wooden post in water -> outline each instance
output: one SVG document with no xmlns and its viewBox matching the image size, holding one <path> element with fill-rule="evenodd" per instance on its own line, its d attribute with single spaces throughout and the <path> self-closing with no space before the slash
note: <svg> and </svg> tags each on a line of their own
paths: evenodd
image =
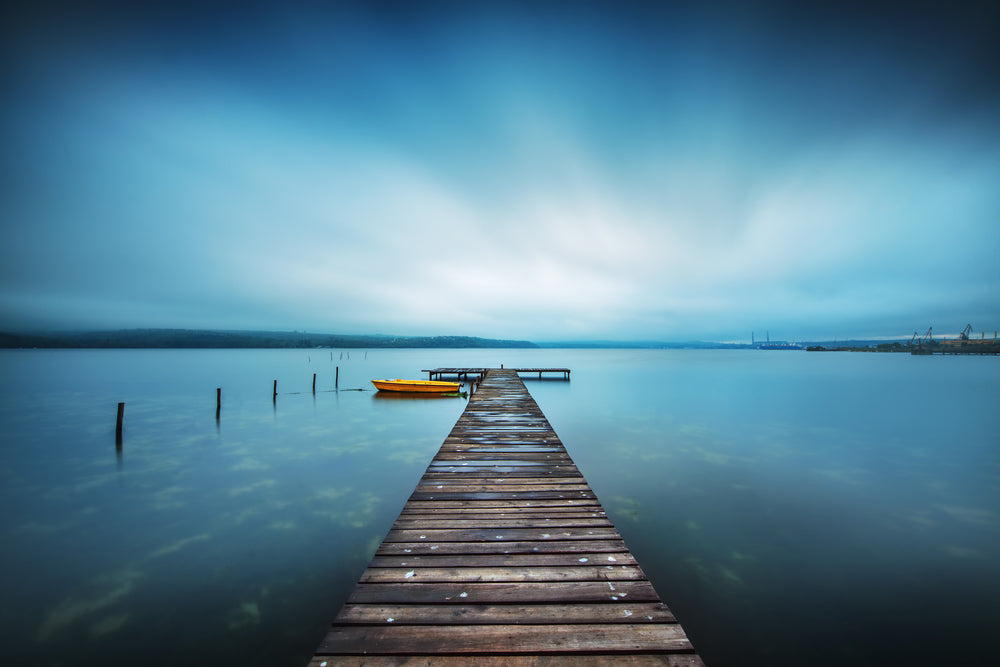
<svg viewBox="0 0 1000 667">
<path fill-rule="evenodd" d="M 335 389 L 338 389 L 339 385 L 339 366 L 335 367 Z"/>
<path fill-rule="evenodd" d="M 276 402 L 277 392 L 277 380 L 274 380 L 273 389 L 273 402 Z"/>
<path fill-rule="evenodd" d="M 221 387 L 217 389 L 217 406 L 216 417 L 217 421 L 219 420 L 221 411 Z"/>
<path fill-rule="evenodd" d="M 123 419 L 125 402 L 119 402 L 117 407 L 116 434 L 116 445 L 119 449 L 122 445 Z"/>
<path fill-rule="evenodd" d="M 314 373 L 312 379 L 312 392 L 315 396 L 316 390 L 316 373 Z"/>
</svg>

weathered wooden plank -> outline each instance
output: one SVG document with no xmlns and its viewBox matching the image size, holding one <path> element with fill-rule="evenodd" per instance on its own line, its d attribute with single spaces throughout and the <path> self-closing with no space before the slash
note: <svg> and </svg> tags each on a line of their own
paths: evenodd
<svg viewBox="0 0 1000 667">
<path fill-rule="evenodd" d="M 341 656 L 317 655 L 310 662 L 308 667 L 479 667 L 604 667 L 609 664 L 618 667 L 705 667 L 697 654 L 625 654 L 575 653 L 577 654 L 517 655 L 491 656 L 478 654 L 457 656 L 437 655 L 424 655 L 420 656 L 396 654 L 389 656 Z"/>
<path fill-rule="evenodd" d="M 485 476 L 481 474 L 470 474 L 463 470 L 452 470 L 439 471 L 430 470 L 419 480 L 418 484 L 447 484 L 459 485 L 472 483 L 500 485 L 513 484 L 549 484 L 553 485 L 566 484 L 577 485 L 586 483 L 585 478 L 579 474 L 563 476 L 529 474 L 535 471 L 530 469 L 517 471 L 525 474 L 518 476 Z"/>
<path fill-rule="evenodd" d="M 483 542 L 401 542 L 393 543 L 384 541 L 377 550 L 376 555 L 388 555 L 413 554 L 417 555 L 490 554 L 547 553 L 576 553 L 599 552 L 617 553 L 627 549 L 621 539 L 616 540 L 538 541 L 527 541 L 513 542 L 505 541 Z"/>
<path fill-rule="evenodd" d="M 374 568 L 398 567 L 403 568 L 418 566 L 423 567 L 479 567 L 544 566 L 548 567 L 577 566 L 583 563 L 608 566 L 625 565 L 637 565 L 630 552 L 622 551 L 613 553 L 589 553 L 585 552 L 569 553 L 484 554 L 440 555 L 418 555 L 406 554 L 390 556 L 375 556 L 368 566 Z"/>
<path fill-rule="evenodd" d="M 473 486 L 481 487 L 485 490 L 501 491 L 516 490 L 582 490 L 589 487 L 581 477 L 573 478 L 535 477 L 487 478 L 451 474 L 451 479 L 439 477 L 426 477 L 418 483 L 417 488 L 428 490 L 468 490 L 461 487 Z M 523 489 L 514 489 L 510 487 L 528 487 Z"/>
<path fill-rule="evenodd" d="M 605 517 L 594 517 L 567 519 L 539 518 L 490 518 L 464 519 L 436 518 L 422 518 L 417 520 L 398 519 L 392 528 L 397 530 L 408 529 L 450 529 L 482 528 L 493 530 L 503 528 L 532 528 L 555 529 L 565 527 L 612 527 L 612 523 Z"/>
<path fill-rule="evenodd" d="M 544 442 L 535 443 L 525 438 L 520 438 L 515 441 L 492 444 L 466 444 L 450 442 L 446 440 L 439 450 L 439 454 L 448 453 L 457 453 L 470 452 L 504 454 L 516 452 L 551 453 L 557 453 L 567 451 L 554 439 Z"/>
<path fill-rule="evenodd" d="M 546 431 L 542 434 L 548 437 L 550 430 L 550 425 L 548 421 L 540 411 L 536 413 L 527 413 L 519 410 L 518 406 L 512 404 L 507 411 L 488 411 L 478 410 L 473 406 L 458 419 L 452 433 L 478 429 L 482 432 L 509 430 L 515 427 L 541 432 Z M 511 403 L 516 402 L 508 399 Z"/>
<path fill-rule="evenodd" d="M 433 463 L 452 466 L 463 465 L 467 461 L 469 465 L 504 464 L 510 464 L 516 461 L 521 463 L 535 465 L 550 464 L 567 465 L 573 462 L 566 454 L 547 452 L 516 451 L 507 453 L 487 452 L 468 452 L 454 453 L 447 456 L 436 456 Z"/>
<path fill-rule="evenodd" d="M 576 511 L 554 512 L 548 515 L 542 512 L 522 511 L 506 511 L 501 508 L 493 508 L 492 510 L 456 509 L 445 510 L 439 513 L 429 514 L 425 511 L 400 514 L 394 527 L 399 528 L 407 527 L 412 528 L 417 528 L 421 526 L 423 521 L 479 521 L 483 523 L 497 521 L 521 519 L 531 521 L 538 521 L 549 520 L 549 525 L 561 525 L 563 520 L 579 520 L 602 521 L 608 518 L 603 511 Z"/>
<path fill-rule="evenodd" d="M 554 492 L 566 495 L 576 492 L 585 492 L 578 495 L 588 497 L 595 497 L 587 484 L 549 484 L 545 483 L 527 484 L 514 484 L 510 483 L 501 485 L 495 484 L 443 484 L 430 483 L 417 485 L 414 493 L 428 493 L 436 495 L 451 493 L 483 493 L 487 492 L 522 493 Z"/>
<path fill-rule="evenodd" d="M 479 424 L 474 427 L 470 425 L 468 429 L 460 429 L 451 432 L 442 445 L 447 448 L 462 445 L 466 446 L 473 445 L 516 449 L 541 446 L 556 446 L 560 444 L 560 440 L 553 434 L 551 427 L 539 425 L 535 426 L 521 426 L 513 425 L 501 427 L 489 427 Z"/>
<path fill-rule="evenodd" d="M 567 511 L 547 513 L 536 511 L 505 511 L 501 508 L 493 508 L 492 510 L 452 509 L 436 513 L 429 513 L 425 511 L 405 513 L 401 513 L 397 520 L 397 527 L 401 527 L 405 522 L 417 522 L 425 520 L 477 520 L 486 521 L 521 518 L 526 519 L 548 519 L 554 522 L 563 519 L 605 519 L 607 514 L 602 511 Z"/>
<path fill-rule="evenodd" d="M 529 473 L 533 476 L 549 475 L 556 476 L 564 476 L 579 473 L 575 465 L 559 465 L 533 464 L 514 462 L 498 462 L 493 465 L 487 465 L 482 463 L 462 465 L 457 466 L 432 462 L 429 471 L 433 472 L 448 471 L 466 474 L 487 473 L 502 477 L 511 475 L 513 473 Z"/>
<path fill-rule="evenodd" d="M 404 511 L 408 510 L 421 511 L 429 509 L 439 508 L 443 510 L 460 509 L 493 508 L 500 509 L 530 508 L 534 511 L 542 508 L 553 511 L 557 511 L 561 509 L 574 510 L 585 507 L 602 507 L 595 497 L 590 499 L 546 500 L 507 499 L 488 501 L 460 501 L 448 500 L 428 501 L 410 500 L 404 507 Z"/>
<path fill-rule="evenodd" d="M 462 472 L 462 468 L 516 468 L 529 469 L 540 474 L 560 472 L 565 473 L 571 471 L 577 472 L 576 468 L 568 457 L 559 460 L 545 461 L 533 460 L 527 457 L 512 456 L 506 457 L 491 455 L 474 459 L 470 457 L 464 461 L 437 459 L 431 461 L 428 471 L 431 472 L 447 470 L 453 472 Z"/>
<path fill-rule="evenodd" d="M 449 493 L 447 489 L 426 493 L 419 491 L 414 491 L 410 498 L 414 500 L 559 500 L 563 498 L 571 499 L 584 498 L 597 499 L 593 491 L 483 491 L 477 492 L 473 491 L 465 492 L 455 491 Z"/>
<path fill-rule="evenodd" d="M 519 499 L 535 500 L 548 499 L 579 499 L 584 498 L 596 500 L 596 495 L 586 487 L 579 488 L 575 485 L 515 485 L 503 486 L 470 484 L 439 488 L 435 485 L 422 486 L 414 490 L 411 499 L 418 500 L 496 500 Z"/>
<path fill-rule="evenodd" d="M 444 440 L 439 451 L 448 452 L 455 450 L 473 451 L 479 449 L 489 450 L 494 449 L 500 450 L 527 451 L 536 449 L 544 451 L 566 451 L 559 438 L 549 426 L 545 429 L 533 427 L 518 430 L 510 428 L 489 428 L 482 425 L 475 426 L 470 424 L 468 428 L 457 428 L 452 430 Z"/>
<path fill-rule="evenodd" d="M 538 541 L 555 540 L 599 540 L 620 539 L 618 532 L 612 527 L 565 527 L 549 530 L 540 528 L 534 529 L 523 529 L 517 528 L 492 530 L 472 528 L 466 529 L 436 529 L 416 530 L 410 529 L 390 530 L 384 542 L 476 542 L 519 541 L 534 540 Z"/>
<path fill-rule="evenodd" d="M 516 450 L 522 447 L 534 448 L 538 447 L 561 446 L 561 442 L 556 435 L 547 436 L 543 434 L 531 434 L 533 435 L 508 433 L 487 435 L 476 433 L 470 433 L 453 434 L 447 437 L 442 446 L 447 449 L 455 447 L 462 447 L 466 448 L 475 447 L 492 448 L 501 450 L 506 449 L 512 449 Z"/>
<path fill-rule="evenodd" d="M 368 624 L 373 625 L 389 623 L 416 625 L 479 624 L 520 624 L 635 623 L 670 623 L 676 621 L 672 613 L 661 603 L 642 602 L 636 603 L 617 602 L 605 604 L 554 605 L 550 604 L 516 605 L 388 605 L 348 604 L 343 607 L 334 622 L 340 624 Z"/>
<path fill-rule="evenodd" d="M 501 426 L 487 425 L 480 422 L 475 424 L 471 423 L 465 428 L 459 426 L 452 430 L 443 442 L 443 446 L 466 444 L 489 445 L 550 445 L 554 446 L 561 443 L 550 427 L 540 423 L 535 425 L 517 425 L 513 424 Z"/>
<path fill-rule="evenodd" d="M 425 583 L 508 582 L 601 581 L 625 581 L 646 580 L 643 572 L 636 566 L 585 565 L 578 563 L 574 566 L 548 567 L 543 566 L 467 567 L 434 568 L 416 564 L 410 568 L 383 568 L 369 567 L 360 578 L 360 583 Z"/>
<path fill-rule="evenodd" d="M 542 441 L 557 445 L 559 441 L 548 421 L 542 417 L 497 417 L 489 415 L 470 413 L 458 421 L 446 438 L 444 445 L 449 444 L 449 440 L 464 437 L 481 439 L 496 436 L 508 437 L 518 442 L 529 442 Z"/>
<path fill-rule="evenodd" d="M 595 517 L 604 518 L 606 514 L 601 506 L 578 503 L 558 508 L 533 503 L 527 506 L 510 506 L 505 503 L 475 503 L 460 502 L 448 504 L 459 506 L 442 507 L 439 512 L 434 512 L 425 507 L 416 507 L 407 512 L 405 507 L 399 518 L 404 519 L 412 517 L 443 516 L 454 516 L 458 518 L 516 518 L 521 516 L 539 518 L 550 517 L 555 520 L 562 516 L 588 518 Z M 440 501 L 443 505 L 449 501 Z"/>
<path fill-rule="evenodd" d="M 661 651 L 690 652 L 693 648 L 678 624 L 570 624 L 558 625 L 394 626 L 335 626 L 322 641 L 318 652 L 376 655 L 398 653 L 492 653 L 592 651 L 615 652 Z"/>
<path fill-rule="evenodd" d="M 540 480 L 545 477 L 560 478 L 567 476 L 581 477 L 579 471 L 562 473 L 546 471 L 535 468 L 513 468 L 499 475 L 495 469 L 489 468 L 471 470 L 467 468 L 453 470 L 428 470 L 424 477 L 426 479 L 442 479 L 452 475 L 455 480 L 479 478 L 484 479 L 500 479 L 523 478 Z"/>
<path fill-rule="evenodd" d="M 594 582 L 588 581 L 559 582 L 448 583 L 444 582 L 423 584 L 418 582 L 377 584 L 359 583 L 349 598 L 350 603 L 450 604 L 537 603 L 592 603 L 624 601 L 649 602 L 660 602 L 649 581 Z"/>
<path fill-rule="evenodd" d="M 448 437 L 454 438 L 467 436 L 477 438 L 487 438 L 497 436 L 509 436 L 520 440 L 543 439 L 554 441 L 555 436 L 550 424 L 542 417 L 535 418 L 521 419 L 522 415 L 487 414 L 471 412 L 462 417 L 449 433 Z M 516 405 L 510 409 L 517 410 Z"/>
</svg>

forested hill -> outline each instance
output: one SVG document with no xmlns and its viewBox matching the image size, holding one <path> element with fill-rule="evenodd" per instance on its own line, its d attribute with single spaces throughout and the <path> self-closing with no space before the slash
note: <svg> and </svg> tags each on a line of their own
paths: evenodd
<svg viewBox="0 0 1000 667">
<path fill-rule="evenodd" d="M 432 336 L 347 335 L 295 332 L 262 332 L 162 329 L 134 329 L 128 330 L 66 332 L 34 334 L 0 333 L 0 348 L 314 348 L 319 347 L 352 348 L 531 348 L 538 346 L 528 341 L 501 340 L 462 336 Z"/>
</svg>

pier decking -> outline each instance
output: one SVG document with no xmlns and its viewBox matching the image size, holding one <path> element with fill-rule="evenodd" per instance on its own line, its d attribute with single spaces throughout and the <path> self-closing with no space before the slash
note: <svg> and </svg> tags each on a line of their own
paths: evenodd
<svg viewBox="0 0 1000 667">
<path fill-rule="evenodd" d="M 310 667 L 345 665 L 431 664 L 522 665 L 558 664 L 703 665 L 680 625 L 658 596 L 515 370 L 491 369 L 424 474 L 310 662 Z"/>
<path fill-rule="evenodd" d="M 489 369 L 480 367 L 476 368 L 446 368 L 424 369 L 420 372 L 425 372 L 429 374 L 428 379 L 439 379 L 443 376 L 454 376 L 460 379 L 466 379 L 470 376 L 475 376 L 482 378 Z M 538 374 L 538 379 L 542 379 L 543 373 L 555 373 L 562 374 L 564 380 L 570 380 L 570 368 L 515 368 L 508 369 L 518 374 L 525 373 Z"/>
</svg>

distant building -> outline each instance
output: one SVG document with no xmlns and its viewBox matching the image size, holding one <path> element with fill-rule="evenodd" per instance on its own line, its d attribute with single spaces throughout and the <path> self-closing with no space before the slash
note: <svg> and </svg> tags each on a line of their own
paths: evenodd
<svg viewBox="0 0 1000 667">
<path fill-rule="evenodd" d="M 783 341 L 778 341 L 770 342 L 761 343 L 756 346 L 756 349 L 765 350 L 799 350 L 803 349 L 800 344 Z"/>
<path fill-rule="evenodd" d="M 770 341 L 769 334 L 769 330 L 766 335 L 766 341 L 761 343 L 756 343 L 754 331 L 752 334 L 752 346 L 761 350 L 799 350 L 803 349 L 801 345 L 784 341 Z"/>
</svg>

